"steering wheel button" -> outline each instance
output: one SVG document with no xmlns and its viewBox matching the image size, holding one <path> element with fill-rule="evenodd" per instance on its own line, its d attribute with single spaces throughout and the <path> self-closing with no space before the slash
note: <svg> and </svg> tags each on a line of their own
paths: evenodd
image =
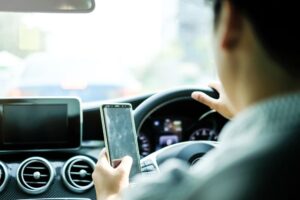
<svg viewBox="0 0 300 200">
<path fill-rule="evenodd" d="M 146 171 L 149 172 L 156 171 L 156 169 L 154 165 L 152 163 L 150 166 L 149 164 L 146 168 Z"/>
<path fill-rule="evenodd" d="M 148 172 L 146 168 L 142 168 L 141 171 L 143 173 Z"/>
<path fill-rule="evenodd" d="M 153 165 L 152 161 L 150 160 L 145 160 L 144 162 L 145 166 L 152 165 Z"/>
<path fill-rule="evenodd" d="M 140 166 L 141 164 L 141 168 L 143 168 L 147 165 L 146 164 L 145 162 L 141 162 Z"/>
</svg>

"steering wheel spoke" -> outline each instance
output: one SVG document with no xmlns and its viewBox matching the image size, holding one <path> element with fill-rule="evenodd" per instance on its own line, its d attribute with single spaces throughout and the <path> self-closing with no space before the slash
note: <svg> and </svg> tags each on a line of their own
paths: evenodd
<svg viewBox="0 0 300 200">
<path fill-rule="evenodd" d="M 197 163 L 201 158 L 203 156 L 208 152 L 213 149 L 217 147 L 218 143 L 217 142 L 209 141 L 186 141 L 188 142 L 183 142 L 168 146 L 157 151 L 149 155 L 141 160 L 141 165 L 143 173 L 144 172 L 152 172 L 154 171 L 158 172 L 160 171 L 160 167 L 163 163 L 169 159 L 174 158 L 179 159 L 187 163 L 191 166 Z"/>
</svg>

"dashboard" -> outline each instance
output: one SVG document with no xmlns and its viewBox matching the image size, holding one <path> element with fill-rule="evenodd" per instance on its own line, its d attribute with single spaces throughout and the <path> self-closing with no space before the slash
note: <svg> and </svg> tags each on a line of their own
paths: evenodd
<svg viewBox="0 0 300 200">
<path fill-rule="evenodd" d="M 224 125 L 226 124 L 227 120 L 217 113 L 198 103 L 192 100 L 183 100 L 168 104 L 158 110 L 148 117 L 142 127 L 138 137 L 140 154 L 143 158 L 151 153 L 167 146 L 186 141 L 194 141 L 198 140 L 209 141 L 218 141 L 219 134 Z"/>
<path fill-rule="evenodd" d="M 67 197 L 72 200 L 78 197 L 82 197 L 83 192 L 87 199 L 95 199 L 95 193 L 92 189 L 93 185 L 92 176 L 95 167 L 96 159 L 86 154 L 83 154 L 81 149 L 82 139 L 82 113 L 80 100 L 76 98 L 17 98 L 13 99 L 0 99 L 0 195 L 1 199 L 32 199 L 32 197 L 47 198 L 58 198 Z"/>
<path fill-rule="evenodd" d="M 74 105 L 69 101 L 65 102 L 66 106 L 61 106 L 64 102 L 60 102 L 53 101 L 52 104 L 59 104 L 60 106 L 50 106 L 40 105 L 36 108 L 36 114 L 38 119 L 34 119 L 33 113 L 27 117 L 21 116 L 19 111 L 22 110 L 23 112 L 32 107 L 32 103 L 23 101 L 14 102 L 8 101 L 0 109 L 0 122 L 5 129 L 2 128 L 0 146 L 6 151 L 0 151 L 0 199 L 24 199 L 29 200 L 36 199 L 59 200 L 64 199 L 75 200 L 95 200 L 96 196 L 91 176 L 100 151 L 104 146 L 100 112 L 99 111 L 100 102 L 96 103 L 80 105 Z M 207 107 L 192 100 L 185 99 L 166 104 L 153 112 L 145 120 L 138 134 L 139 149 L 142 158 L 166 146 L 186 141 L 197 140 L 202 140 L 217 141 L 221 130 L 228 121 Z M 60 125 L 68 136 L 68 140 L 56 136 L 48 138 L 52 132 L 45 132 L 40 130 L 53 128 L 53 123 L 40 124 L 39 128 L 27 129 L 36 135 L 30 135 L 36 139 L 33 143 L 27 138 L 26 142 L 22 144 L 20 138 L 19 129 L 9 129 L 10 120 L 18 119 L 20 121 L 29 120 L 33 120 L 34 122 L 22 124 L 24 126 L 34 126 L 44 118 L 55 116 L 54 110 L 60 110 L 59 119 L 63 120 L 67 122 Z M 117 103 L 130 103 L 134 109 L 152 95 L 146 95 L 115 101 Z M 18 104 L 18 113 L 12 114 L 7 118 L 3 117 L 3 112 L 9 111 L 13 112 L 17 109 L 11 108 Z M 14 131 L 14 138 L 7 137 L 3 130 L 7 130 Z M 42 114 L 41 109 L 48 109 L 51 107 L 51 111 L 47 117 Z M 73 117 L 78 115 L 78 107 L 80 107 L 80 117 Z M 77 148 L 79 139 L 81 142 L 79 148 Z M 45 104 L 43 101 L 33 103 Z M 17 118 L 10 116 L 15 114 Z M 77 127 L 75 133 L 73 128 Z M 60 145 L 62 141 L 64 146 Z M 72 110 L 69 114 L 68 110 Z M 56 142 L 55 138 L 59 138 Z"/>
</svg>

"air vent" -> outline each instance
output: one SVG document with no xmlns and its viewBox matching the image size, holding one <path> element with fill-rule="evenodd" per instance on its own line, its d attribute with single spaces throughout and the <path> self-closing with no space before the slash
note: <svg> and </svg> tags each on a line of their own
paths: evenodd
<svg viewBox="0 0 300 200">
<path fill-rule="evenodd" d="M 78 193 L 82 193 L 86 191 L 92 187 L 93 186 L 92 175 L 95 166 L 95 162 L 89 158 L 85 156 L 76 156 L 71 158 L 65 163 L 65 164 L 62 170 L 62 175 L 65 185 L 72 191 Z"/>
<path fill-rule="evenodd" d="M 39 157 L 32 157 L 22 162 L 19 167 L 17 173 L 17 181 L 21 189 L 25 192 L 31 194 L 39 194 L 45 192 L 48 188 L 52 182 L 54 177 L 54 171 L 52 167 L 48 161 L 43 158 Z"/>
<path fill-rule="evenodd" d="M 8 174 L 6 166 L 0 161 L 0 191 L 1 193 L 4 189 L 8 180 L 9 174 Z"/>
</svg>

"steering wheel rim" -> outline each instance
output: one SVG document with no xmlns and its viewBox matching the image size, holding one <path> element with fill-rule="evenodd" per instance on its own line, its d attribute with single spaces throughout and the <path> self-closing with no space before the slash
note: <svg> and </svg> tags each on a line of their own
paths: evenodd
<svg viewBox="0 0 300 200">
<path fill-rule="evenodd" d="M 142 170 L 147 169 L 143 172 L 160 171 L 159 166 L 165 161 L 170 158 L 176 158 L 184 161 L 192 165 L 199 161 L 203 155 L 217 146 L 217 142 L 207 141 L 187 141 L 168 146 L 161 149 L 147 156 L 141 160 Z M 201 91 L 214 98 L 218 98 L 219 96 L 215 90 L 208 88 L 180 87 L 182 88 L 171 89 L 154 95 L 150 97 L 142 103 L 135 109 L 134 113 L 134 117 L 136 126 L 137 133 L 138 135 L 143 124 L 148 117 L 160 108 L 166 105 L 177 101 L 184 100 L 191 100 L 191 93 L 195 91 Z"/>
<path fill-rule="evenodd" d="M 182 88 L 177 88 L 164 91 L 153 95 L 141 103 L 134 111 L 134 117 L 137 133 L 138 135 L 140 131 L 143 124 L 147 118 L 157 110 L 162 107 L 168 104 L 178 101 L 188 99 L 192 100 L 191 96 L 191 92 L 198 91 L 203 92 L 208 95 L 214 98 L 218 98 L 219 94 L 214 90 L 210 88 L 206 88 L 186 87 L 180 87 Z"/>
</svg>

